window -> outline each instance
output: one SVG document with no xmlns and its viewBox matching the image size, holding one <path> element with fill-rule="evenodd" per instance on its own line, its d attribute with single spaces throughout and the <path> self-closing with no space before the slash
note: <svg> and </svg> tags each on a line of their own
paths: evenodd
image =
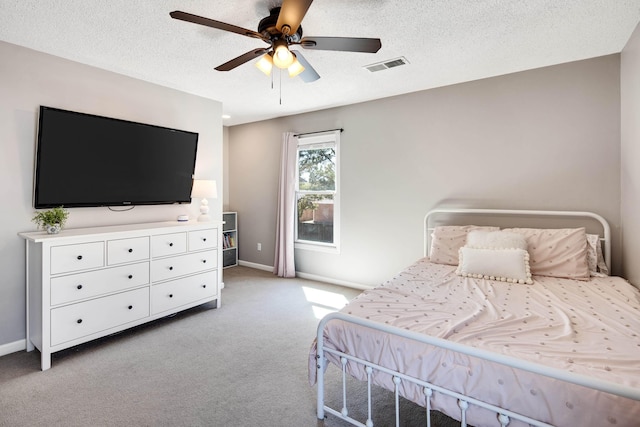
<svg viewBox="0 0 640 427">
<path fill-rule="evenodd" d="M 339 131 L 299 138 L 297 154 L 296 197 L 297 204 L 296 209 L 297 217 L 295 235 L 296 247 L 333 249 L 337 250 L 339 241 Z"/>
</svg>

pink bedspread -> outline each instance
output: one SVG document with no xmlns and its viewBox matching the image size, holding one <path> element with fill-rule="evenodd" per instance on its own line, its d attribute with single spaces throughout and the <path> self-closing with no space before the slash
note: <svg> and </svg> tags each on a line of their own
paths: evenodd
<svg viewBox="0 0 640 427">
<path fill-rule="evenodd" d="M 640 291 L 618 277 L 592 278 L 589 282 L 536 276 L 533 286 L 458 277 L 452 266 L 431 263 L 423 258 L 380 287 L 365 291 L 345 307 L 342 312 L 491 351 L 633 387 L 640 388 Z M 359 357 L 557 426 L 640 426 L 640 402 L 603 393 L 425 345 L 351 325 L 346 328 L 343 321 L 330 321 L 324 332 L 326 345 Z M 495 414 L 473 406 L 467 411 L 467 422 L 475 426 L 498 425 Z M 454 400 L 435 393 L 431 406 L 460 420 L 460 410 Z M 403 384 L 400 394 L 420 405 L 426 404 L 420 387 Z M 373 378 L 376 384 L 393 389 L 390 376 L 380 373 Z M 360 379 L 367 379 L 361 367 L 348 365 L 348 373 Z M 315 343 L 310 356 L 310 381 L 315 383 Z M 329 360 L 336 364 L 335 357 L 328 355 Z"/>
</svg>

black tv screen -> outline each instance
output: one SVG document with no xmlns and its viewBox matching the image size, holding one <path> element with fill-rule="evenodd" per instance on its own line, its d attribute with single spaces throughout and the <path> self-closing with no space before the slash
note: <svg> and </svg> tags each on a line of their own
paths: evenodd
<svg viewBox="0 0 640 427">
<path fill-rule="evenodd" d="M 39 119 L 34 192 L 34 208 L 116 206 L 185 203 L 190 203 L 198 140 L 197 133 L 41 106 Z"/>
</svg>

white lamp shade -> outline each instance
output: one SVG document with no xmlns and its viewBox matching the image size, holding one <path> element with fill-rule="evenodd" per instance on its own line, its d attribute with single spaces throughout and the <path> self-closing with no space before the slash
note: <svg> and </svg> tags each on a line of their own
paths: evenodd
<svg viewBox="0 0 640 427">
<path fill-rule="evenodd" d="M 217 198 L 217 186 L 215 180 L 194 180 L 192 191 L 192 198 L 209 199 L 213 199 Z"/>
<path fill-rule="evenodd" d="M 266 53 L 268 54 L 263 55 L 260 60 L 255 63 L 256 67 L 262 71 L 262 72 L 268 76 L 269 76 L 273 67 L 273 61 L 272 57 L 270 53 Z"/>
<path fill-rule="evenodd" d="M 292 64 L 288 67 L 289 76 L 291 77 L 295 77 L 297 76 L 304 71 L 304 67 L 297 59 L 296 55 L 294 54 L 293 53 L 294 60 Z"/>
<path fill-rule="evenodd" d="M 294 60 L 294 56 L 288 48 L 287 43 L 281 40 L 277 40 L 274 45 L 273 64 L 279 68 L 286 69 L 292 64 Z"/>
</svg>

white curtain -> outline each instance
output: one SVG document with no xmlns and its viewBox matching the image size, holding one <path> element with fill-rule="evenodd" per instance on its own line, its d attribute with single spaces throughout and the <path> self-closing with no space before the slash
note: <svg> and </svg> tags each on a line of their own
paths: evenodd
<svg viewBox="0 0 640 427">
<path fill-rule="evenodd" d="M 297 156 L 297 146 L 298 138 L 291 132 L 287 132 L 283 134 L 277 209 L 276 242 L 274 266 L 274 274 L 281 277 L 295 277 L 294 246 L 295 214 L 296 209 L 295 192 L 295 180 Z"/>
</svg>

